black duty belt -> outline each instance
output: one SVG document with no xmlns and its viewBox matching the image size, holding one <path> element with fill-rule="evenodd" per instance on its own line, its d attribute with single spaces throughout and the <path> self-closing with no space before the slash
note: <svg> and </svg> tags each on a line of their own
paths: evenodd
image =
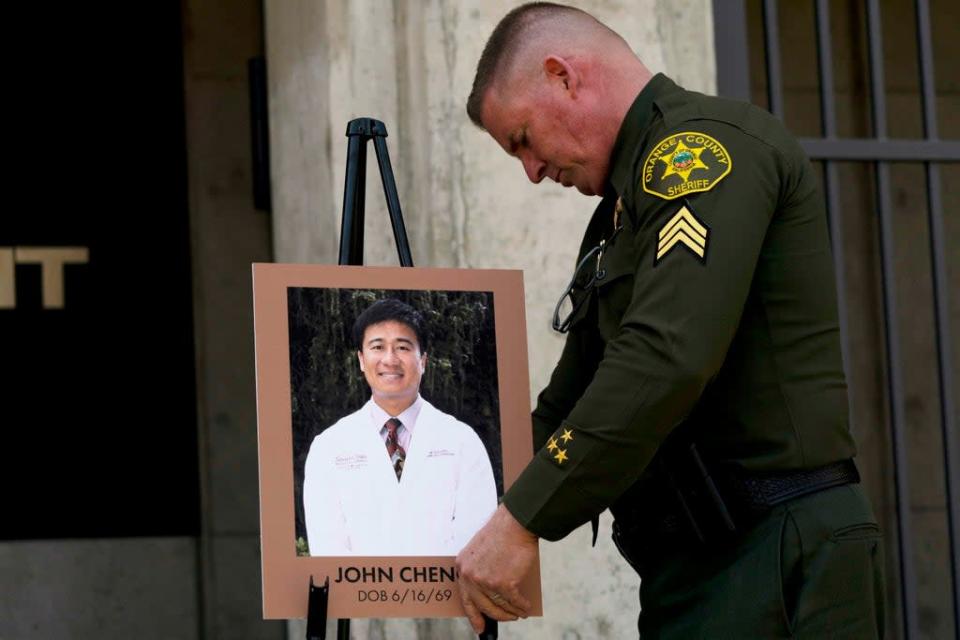
<svg viewBox="0 0 960 640">
<path fill-rule="evenodd" d="M 691 445 L 679 455 L 672 455 L 659 460 L 653 472 L 636 490 L 629 492 L 614 507 L 614 541 L 621 553 L 639 570 L 640 557 L 669 545 L 699 543 L 709 545 L 722 543 L 747 530 L 775 506 L 796 498 L 833 487 L 860 482 L 860 476 L 852 460 L 846 460 L 811 469 L 770 472 L 750 472 L 727 468 L 708 469 L 701 459 L 695 446 Z"/>
<path fill-rule="evenodd" d="M 722 474 L 717 475 L 716 480 L 724 494 L 740 509 L 749 513 L 765 511 L 777 505 L 804 495 L 829 488 L 859 482 L 860 476 L 852 460 L 846 460 L 815 468 L 783 472 L 756 473 L 749 475 L 731 473 L 728 478 Z"/>
</svg>

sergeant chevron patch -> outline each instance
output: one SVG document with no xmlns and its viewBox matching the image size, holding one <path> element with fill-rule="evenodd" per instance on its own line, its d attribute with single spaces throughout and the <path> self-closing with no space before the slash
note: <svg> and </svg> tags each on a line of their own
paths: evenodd
<svg viewBox="0 0 960 640">
<path fill-rule="evenodd" d="M 682 245 L 699 258 L 701 262 L 705 263 L 709 231 L 703 222 L 698 219 L 686 202 L 670 220 L 663 225 L 658 233 L 658 240 L 657 251 L 654 264 L 658 264 L 665 256 L 677 246 Z"/>
</svg>

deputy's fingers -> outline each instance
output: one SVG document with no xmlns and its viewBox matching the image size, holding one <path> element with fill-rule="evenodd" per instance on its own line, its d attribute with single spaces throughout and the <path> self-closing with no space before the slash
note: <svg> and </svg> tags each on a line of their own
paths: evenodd
<svg viewBox="0 0 960 640">
<path fill-rule="evenodd" d="M 483 633 L 485 622 L 482 615 L 477 607 L 475 606 L 467 593 L 467 589 L 464 589 L 461 584 L 460 594 L 461 600 L 467 619 L 477 634 Z"/>
<path fill-rule="evenodd" d="M 531 606 L 529 601 L 520 591 L 517 585 L 491 581 L 487 582 L 470 582 L 476 585 L 484 597 L 497 607 L 513 614 L 519 617 L 526 618 L 529 614 Z M 461 573 L 461 583 L 464 577 Z"/>
<path fill-rule="evenodd" d="M 461 574 L 459 582 L 461 599 L 464 604 L 465 611 L 469 611 L 468 604 L 479 612 L 499 621 L 516 621 L 520 616 L 504 608 L 505 600 L 495 592 L 488 592 L 481 586 L 467 579 Z M 490 598 L 494 594 L 499 598 Z"/>
<path fill-rule="evenodd" d="M 487 613 L 487 602 L 492 610 L 495 609 L 519 618 L 525 618 L 529 615 L 530 603 L 520 592 L 517 586 L 489 579 L 489 576 L 479 576 L 469 569 L 465 569 L 460 572 L 459 580 L 461 596 L 468 595 L 483 613 Z"/>
<path fill-rule="evenodd" d="M 479 592 L 474 592 L 471 596 L 473 604 L 484 614 L 498 621 L 514 621 L 518 619 L 518 616 L 509 612 L 496 602 L 491 599 L 481 591 Z"/>
<path fill-rule="evenodd" d="M 520 591 L 517 584 L 511 585 L 503 585 L 496 590 L 503 598 L 500 606 L 508 605 L 512 611 L 516 611 L 518 616 L 523 617 L 527 617 L 531 608 L 531 603 Z"/>
<path fill-rule="evenodd" d="M 496 606 L 508 613 L 516 617 L 526 617 L 525 611 L 516 606 L 501 594 L 494 591 L 486 591 L 484 593 L 489 600 Z"/>
</svg>

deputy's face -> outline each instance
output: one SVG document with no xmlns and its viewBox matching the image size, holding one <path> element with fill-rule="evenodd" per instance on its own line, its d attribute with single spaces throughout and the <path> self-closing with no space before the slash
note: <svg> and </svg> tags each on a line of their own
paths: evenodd
<svg viewBox="0 0 960 640">
<path fill-rule="evenodd" d="M 583 100 L 572 100 L 561 84 L 544 82 L 531 87 L 522 87 L 514 92 L 489 91 L 483 103 L 482 120 L 484 127 L 506 152 L 520 160 L 529 180 L 538 184 L 546 177 L 566 187 L 575 187 L 584 195 L 595 195 L 603 193 L 609 165 L 610 149 L 604 149 L 592 130 L 590 117 Z"/>
<path fill-rule="evenodd" d="M 405 400 L 412 402 L 416 398 L 426 363 L 426 354 L 421 354 L 415 332 L 407 325 L 393 320 L 370 325 L 365 331 L 361 351 L 358 352 L 359 364 L 371 389 L 374 399 L 394 403 Z"/>
</svg>

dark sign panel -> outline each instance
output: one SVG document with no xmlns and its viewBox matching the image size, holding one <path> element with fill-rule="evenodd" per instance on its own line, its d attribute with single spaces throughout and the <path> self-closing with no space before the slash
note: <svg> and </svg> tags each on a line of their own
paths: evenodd
<svg viewBox="0 0 960 640">
<path fill-rule="evenodd" d="M 9 86 L 16 87 L 15 113 L 7 122 L 8 193 L 19 195 L 0 219 L 0 482 L 4 488 L 4 512 L 0 522 L 0 538 L 7 539 L 196 534 L 199 529 L 197 440 L 180 21 L 178 3 L 125 6 L 122 26 L 116 9 L 85 4 L 58 7 L 55 22 L 42 7 L 18 6 L 15 23 L 29 35 Z"/>
</svg>

